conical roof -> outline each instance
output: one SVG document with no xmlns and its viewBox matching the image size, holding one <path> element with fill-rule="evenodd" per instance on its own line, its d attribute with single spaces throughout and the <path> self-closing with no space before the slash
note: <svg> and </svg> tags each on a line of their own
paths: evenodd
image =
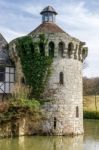
<svg viewBox="0 0 99 150">
<path fill-rule="evenodd" d="M 28 35 L 31 35 L 37 33 L 57 33 L 62 32 L 60 33 L 64 33 L 66 32 L 62 30 L 59 26 L 54 23 L 45 22 L 41 24 Z"/>
</svg>

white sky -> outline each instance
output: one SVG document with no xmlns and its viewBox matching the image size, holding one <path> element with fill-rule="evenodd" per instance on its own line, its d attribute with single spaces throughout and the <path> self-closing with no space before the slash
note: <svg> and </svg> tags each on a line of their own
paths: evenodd
<svg viewBox="0 0 99 150">
<path fill-rule="evenodd" d="M 20 36 L 24 35 L 30 32 L 36 28 L 41 22 L 41 17 L 39 13 L 46 6 L 51 5 L 55 8 L 58 13 L 57 20 L 57 24 L 62 28 L 68 33 L 73 36 L 80 39 L 82 41 L 86 42 L 87 45 L 89 49 L 88 57 L 86 60 L 88 64 L 88 66 L 84 71 L 84 75 L 90 77 L 94 77 L 99 76 L 99 0 L 45 0 L 47 1 L 41 0 L 36 1 L 34 0 L 0 0 L 0 31 L 7 41 L 9 42 L 13 39 Z"/>
</svg>

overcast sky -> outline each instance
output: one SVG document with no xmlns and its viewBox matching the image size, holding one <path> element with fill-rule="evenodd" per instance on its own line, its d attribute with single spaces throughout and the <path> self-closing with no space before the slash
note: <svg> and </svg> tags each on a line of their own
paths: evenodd
<svg viewBox="0 0 99 150">
<path fill-rule="evenodd" d="M 63 28 L 66 32 L 73 36 L 80 39 L 82 41 L 86 42 L 87 45 L 89 49 L 89 52 L 87 60 L 88 66 L 84 71 L 84 76 L 93 77 L 99 76 L 99 0 L 36 0 L 0 0 L 0 31 L 7 41 L 9 42 L 13 39 L 17 37 L 19 37 L 26 34 L 30 32 L 36 28 L 41 22 L 41 17 L 39 13 L 44 7 L 49 5 L 53 6 L 58 13 L 57 20 L 56 19 L 57 24 Z"/>
</svg>

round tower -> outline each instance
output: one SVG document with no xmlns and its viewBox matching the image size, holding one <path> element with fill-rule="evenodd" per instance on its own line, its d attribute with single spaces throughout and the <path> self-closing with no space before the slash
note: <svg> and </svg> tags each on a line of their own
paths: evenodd
<svg viewBox="0 0 99 150">
<path fill-rule="evenodd" d="M 43 133 L 51 135 L 55 135 L 82 134 L 83 132 L 83 101 L 82 80 L 82 65 L 85 58 L 87 57 L 88 49 L 89 48 L 85 47 L 85 42 L 81 42 L 81 41 L 73 37 L 68 34 L 57 25 L 56 26 L 55 19 L 57 12 L 51 6 L 45 7 L 41 13 L 42 17 L 42 23 L 34 30 L 31 33 L 27 34 L 33 38 L 33 40 L 37 40 L 40 34 L 44 33 L 48 41 L 43 52 L 43 54 L 49 56 L 49 55 L 53 57 L 53 62 L 51 68 L 51 74 L 50 76 L 44 92 L 43 95 L 44 99 L 48 101 L 48 103 L 47 101 L 43 107 L 43 108 L 45 112 L 45 120 L 43 120 L 43 126 L 42 124 L 43 132 Z M 15 68 L 18 70 L 18 67 Z"/>
<path fill-rule="evenodd" d="M 78 134 L 82 134 L 83 132 L 83 101 L 82 80 L 82 64 L 84 60 L 87 55 L 88 49 L 84 46 L 86 42 L 81 42 L 81 41 L 73 37 L 72 37 L 55 24 L 55 17 L 57 13 L 51 6 L 47 6 L 41 13 L 42 17 L 42 24 L 38 27 L 32 32 L 30 34 L 34 39 L 35 35 L 37 37 L 40 33 L 44 33 L 48 39 L 48 43 L 45 50 L 45 54 L 53 56 L 53 61 L 51 71 L 51 75 L 50 77 L 44 93 L 44 99 L 46 99 L 50 101 L 46 103 L 45 102 L 44 108 L 46 116 L 46 118 L 44 122 L 43 123 L 43 133 L 53 135 L 59 135 Z"/>
</svg>

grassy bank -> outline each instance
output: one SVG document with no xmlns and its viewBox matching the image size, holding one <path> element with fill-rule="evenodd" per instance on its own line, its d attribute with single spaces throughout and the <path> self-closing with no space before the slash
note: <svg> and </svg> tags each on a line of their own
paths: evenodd
<svg viewBox="0 0 99 150">
<path fill-rule="evenodd" d="M 94 111 L 90 112 L 92 111 L 88 112 L 90 111 L 84 111 L 84 119 L 99 119 L 99 112 Z"/>
<path fill-rule="evenodd" d="M 84 96 L 84 118 L 89 119 L 99 119 L 99 95 L 96 96 L 96 99 L 94 95 L 90 96 Z"/>
</svg>

